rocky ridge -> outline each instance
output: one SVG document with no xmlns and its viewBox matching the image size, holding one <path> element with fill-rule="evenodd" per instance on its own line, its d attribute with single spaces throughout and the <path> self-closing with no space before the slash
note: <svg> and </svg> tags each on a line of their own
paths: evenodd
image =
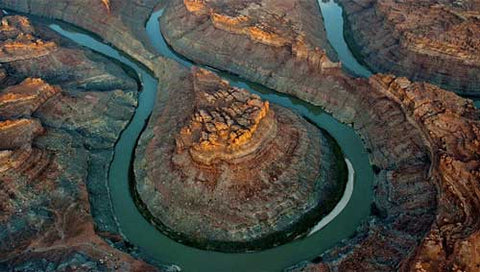
<svg viewBox="0 0 480 272">
<path fill-rule="evenodd" d="M 424 1 L 362 0 L 360 1 L 340 0 L 339 2 L 344 8 L 349 25 L 346 32 L 351 47 L 360 58 L 375 72 L 388 72 L 407 77 L 412 80 L 425 81 L 432 83 L 464 95 L 479 96 L 480 82 L 478 78 L 480 71 L 480 44 L 478 38 L 480 34 L 480 6 L 476 0 L 458 1 L 440 1 L 436 0 Z"/>
<path fill-rule="evenodd" d="M 175 239 L 203 248 L 225 251 L 240 251 L 264 248 L 290 240 L 305 232 L 334 207 L 342 195 L 346 181 L 346 167 L 341 153 L 332 139 L 323 132 L 286 109 L 262 101 L 259 97 L 241 89 L 234 88 L 211 72 L 201 69 L 193 69 L 193 75 L 185 75 L 184 86 L 168 90 L 168 104 L 158 102 L 149 125 L 143 135 L 136 152 L 135 164 L 137 199 L 145 209 L 147 216 L 155 221 L 160 229 Z"/>
<path fill-rule="evenodd" d="M 223 86 L 216 90 L 209 89 L 209 85 L 218 86 L 218 79 L 205 70 L 198 70 L 195 75 L 194 88 L 196 95 L 197 107 L 188 125 L 182 128 L 176 139 L 176 152 L 181 153 L 187 149 L 193 161 L 201 164 L 210 165 L 216 161 L 220 160 L 232 162 L 239 158 L 244 158 L 255 152 L 266 139 L 276 135 L 276 122 L 273 111 L 270 111 L 268 102 L 263 102 L 257 95 L 251 95 L 245 90 Z"/>
<path fill-rule="evenodd" d="M 137 84 L 120 68 L 104 58 L 87 51 L 76 48 L 59 39 L 43 38 L 53 36 L 39 24 L 35 28 L 25 16 L 8 16 L 1 19 L 0 34 L 1 67 L 0 116 L 0 242 L 0 270 L 16 270 L 27 271 L 50 270 L 67 271 L 72 270 L 89 270 L 104 271 L 108 270 L 153 271 L 157 269 L 115 248 L 114 244 L 122 248 L 123 238 L 113 229 L 107 229 L 93 220 L 91 213 L 99 212 L 90 208 L 88 191 L 92 192 L 92 184 L 104 184 L 115 141 L 133 114 L 136 104 Z M 95 172 L 96 167 L 103 170 Z"/>
<path fill-rule="evenodd" d="M 391 271 L 399 269 L 414 269 L 422 264 L 410 262 L 416 256 L 426 260 L 427 249 L 421 252 L 426 237 L 434 233 L 439 216 L 462 220 L 473 216 L 472 210 L 477 209 L 475 194 L 470 196 L 466 216 L 458 212 L 467 207 L 467 203 L 453 199 L 467 199 L 456 187 L 462 187 L 464 175 L 457 170 L 449 173 L 438 166 L 437 162 L 444 154 L 444 140 L 448 143 L 472 143 L 467 149 L 471 151 L 468 164 L 456 164 L 466 172 L 474 174 L 468 179 L 475 180 L 476 166 L 478 162 L 477 135 L 478 124 L 474 119 L 479 117 L 470 100 L 465 100 L 429 84 L 412 83 L 405 79 L 386 75 L 376 75 L 368 79 L 355 79 L 347 76 L 338 69 L 330 69 L 328 73 L 319 69 L 302 69 L 302 64 L 294 65 L 284 61 L 278 47 L 258 43 L 247 36 L 234 33 L 224 28 L 219 28 L 197 13 L 188 11 L 182 0 L 170 2 L 162 21 L 162 32 L 174 49 L 189 58 L 214 67 L 230 71 L 279 91 L 291 94 L 323 107 L 341 121 L 351 123 L 364 140 L 371 153 L 370 159 L 376 173 L 374 184 L 374 203 L 371 217 L 360 227 L 356 236 L 328 252 L 317 260 L 318 264 L 300 266 L 295 269 L 321 269 L 336 271 Z M 442 240 L 452 236 L 451 244 L 441 249 L 448 260 L 460 259 L 451 250 L 464 243 L 463 235 L 467 241 L 476 235 L 471 226 L 457 225 L 456 229 L 449 227 L 452 232 L 437 232 Z M 467 133 L 460 133 L 449 139 L 442 132 L 454 119 L 456 126 Z M 464 151 L 459 148 L 451 148 L 450 158 L 464 158 Z M 308 35 L 327 40 L 322 31 L 308 33 Z M 434 117 L 448 108 L 454 114 Z M 231 14 L 236 12 L 224 7 L 216 11 Z M 473 251 L 475 246 L 472 242 L 463 252 Z M 262 52 L 262 60 L 250 52 Z M 451 187 L 448 192 L 444 188 L 446 179 Z M 465 260 L 462 267 L 469 267 L 473 263 Z M 438 139 L 432 138 L 429 133 L 441 135 Z M 431 122 L 427 131 L 424 124 L 427 120 Z M 309 17 L 313 11 L 305 11 L 304 16 Z M 415 113 L 409 112 L 417 106 L 419 111 Z M 263 5 L 261 9 L 268 9 L 269 5 Z M 478 187 L 474 182 L 470 186 Z M 235 47 L 230 41 L 235 40 Z M 451 176 L 453 172 L 460 175 Z M 290 53 L 290 59 L 295 57 Z M 448 262 L 443 262 L 446 268 Z M 269 20 L 262 21 L 268 24 Z"/>
<path fill-rule="evenodd" d="M 338 256 L 343 261 L 343 268 L 353 270 L 357 267 L 371 265 L 379 270 L 394 270 L 400 261 L 404 259 L 425 235 L 426 231 L 435 219 L 436 201 L 437 192 L 429 174 L 428 143 L 413 123 L 405 122 L 405 114 L 400 105 L 385 96 L 385 92 L 370 87 L 368 82 L 361 80 L 353 80 L 337 75 L 332 80 L 330 75 L 315 77 L 316 71 L 303 70 L 301 65 L 290 65 L 289 70 L 280 77 L 276 72 L 281 63 L 289 63 L 271 57 L 272 53 L 248 41 L 247 51 L 241 52 L 243 49 L 235 47 L 238 43 L 227 43 L 232 37 L 220 31 L 212 31 L 217 37 L 217 43 L 212 46 L 204 41 L 205 33 L 201 31 L 193 31 L 189 39 L 205 45 L 191 49 L 203 54 L 196 55 L 180 47 L 180 43 L 174 44 L 174 38 L 169 41 L 177 51 L 195 60 L 238 73 L 254 81 L 260 82 L 279 91 L 292 94 L 318 105 L 322 105 L 337 118 L 347 123 L 352 123 L 364 140 L 368 149 L 372 151 L 371 160 L 377 173 L 375 190 L 376 202 L 373 210 L 374 214 L 369 222 L 359 229 L 359 235 L 336 248 L 337 254 L 325 254 L 324 263 L 308 267 L 314 269 L 329 267 L 334 271 L 338 266 Z M 132 39 L 144 40 L 142 36 L 144 19 L 148 17 L 153 5 L 145 1 L 141 4 L 135 1 L 113 1 L 111 16 L 120 17 L 118 6 L 125 5 L 138 5 L 135 9 L 121 9 L 125 11 L 135 10 L 135 14 L 114 25 L 110 22 L 102 24 L 98 21 L 106 16 L 96 16 L 91 12 L 83 12 L 83 20 L 78 20 L 77 10 L 89 10 L 92 1 L 82 1 L 83 7 L 67 4 L 63 1 L 0 1 L 4 7 L 72 22 L 99 35 L 151 68 L 157 76 L 164 78 L 169 76 L 162 72 L 168 63 L 150 57 L 142 58 L 145 48 L 142 44 L 132 42 Z M 475 272 L 475 266 L 467 266 L 472 263 L 467 257 L 475 251 L 477 233 L 470 231 L 462 236 L 473 234 L 454 246 L 454 254 L 448 250 L 441 249 L 437 252 L 451 260 L 464 260 L 464 268 Z M 308 31 L 307 37 L 316 37 L 317 41 L 327 42 L 319 23 L 311 23 L 319 29 Z M 300 13 L 316 22 L 320 18 L 317 9 L 309 9 Z M 254 58 L 251 64 L 233 61 L 242 60 L 258 50 L 262 63 Z M 122 34 L 118 29 L 119 24 L 127 25 L 130 30 Z M 442 237 L 438 238 L 427 244 L 441 245 Z M 405 235 L 396 232 L 399 228 L 416 235 Z M 63 5 L 69 7 L 59 9 L 47 8 L 53 5 Z M 405 206 L 413 207 L 413 212 L 405 212 Z M 211 52 L 209 46 L 222 54 L 216 55 Z M 377 250 L 383 245 L 387 250 L 381 253 Z M 183 15 L 187 19 L 194 18 L 184 11 Z M 392 234 L 399 235 L 400 239 L 392 239 Z M 221 51 L 220 45 L 224 46 L 229 50 Z M 179 26 L 172 21 L 170 26 Z M 429 259 L 433 260 L 437 257 L 432 255 Z M 423 260 L 427 260 L 429 256 L 425 255 Z M 238 53 L 238 57 L 229 55 Z M 356 249 L 356 253 L 352 254 L 352 249 Z M 327 255 L 334 256 L 328 260 Z M 310 17 L 310 13 L 318 13 Z M 133 32 L 140 35 L 127 34 Z M 164 23 L 171 21 L 164 19 Z M 307 1 L 312 5 L 313 1 Z"/>
</svg>

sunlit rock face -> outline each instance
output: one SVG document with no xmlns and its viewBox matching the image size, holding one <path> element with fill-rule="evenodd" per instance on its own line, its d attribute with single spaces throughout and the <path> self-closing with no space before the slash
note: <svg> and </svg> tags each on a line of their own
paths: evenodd
<svg viewBox="0 0 480 272">
<path fill-rule="evenodd" d="M 384 142 L 375 143 L 384 148 L 381 155 L 388 154 L 396 164 L 391 169 L 378 171 L 379 181 L 374 189 L 376 213 L 366 227 L 362 228 L 357 237 L 330 250 L 322 255 L 322 263 L 300 265 L 291 271 L 449 271 L 453 267 L 461 271 L 476 271 L 480 261 L 480 257 L 477 252 L 479 243 L 480 229 L 478 213 L 480 209 L 480 189 L 479 184 L 480 156 L 480 114 L 471 101 L 433 85 L 425 83 L 413 82 L 405 78 L 388 75 L 376 74 L 368 79 L 370 93 L 379 93 L 386 109 L 375 104 L 375 112 L 400 112 L 389 117 L 390 124 L 381 126 L 382 130 L 396 136 L 384 137 Z M 408 133 L 408 138 L 404 138 L 400 144 L 395 144 L 393 139 L 401 138 Z M 394 132 L 389 126 L 405 128 Z M 374 150 L 375 161 L 381 156 Z M 381 135 L 378 131 L 371 131 L 376 134 Z"/>
<path fill-rule="evenodd" d="M 269 102 L 264 102 L 256 95 L 251 95 L 245 90 L 229 87 L 228 82 L 218 82 L 218 78 L 213 74 L 205 70 L 197 70 L 194 88 L 196 97 L 196 109 L 189 122 L 180 132 L 176 139 L 177 154 L 181 155 L 187 150 L 192 159 L 198 163 L 209 165 L 219 161 L 229 161 L 246 160 L 251 155 L 256 153 L 264 142 L 269 142 L 277 133 L 277 126 L 273 110 L 269 110 Z"/>
<path fill-rule="evenodd" d="M 9 16 L 2 19 L 0 23 L 0 32 L 2 33 L 0 37 L 1 41 L 0 62 L 7 62 L 35 57 L 44 56 L 55 50 L 57 46 L 54 42 L 46 42 L 33 36 L 34 30 L 31 24 L 25 17 L 19 16 Z"/>
<path fill-rule="evenodd" d="M 226 31 L 230 33 L 247 36 L 251 41 L 269 46 L 278 47 L 286 47 L 291 51 L 292 57 L 300 60 L 304 60 L 312 66 L 320 70 L 324 68 L 336 68 L 340 67 L 340 63 L 334 63 L 329 60 L 324 50 L 309 43 L 307 40 L 306 34 L 302 24 L 295 21 L 296 12 L 291 12 L 296 9 L 297 1 L 245 1 L 231 0 L 227 1 L 205 0 L 183 0 L 183 4 L 187 11 L 193 14 L 199 18 L 208 18 L 215 28 Z M 273 7 L 267 11 L 263 6 Z"/>
<path fill-rule="evenodd" d="M 234 32 L 245 20 L 240 15 L 255 17 L 236 11 L 244 9 L 238 2 L 220 8 L 207 1 L 201 3 L 213 8 L 208 12 L 188 9 L 184 2 L 172 0 L 162 19 L 162 32 L 175 50 L 198 62 L 230 71 L 279 91 L 291 94 L 323 107 L 341 121 L 352 124 L 365 141 L 375 173 L 372 213 L 358 229 L 356 235 L 323 254 L 312 263 L 299 265 L 291 270 L 299 271 L 446 271 L 457 269 L 464 271 L 478 271 L 478 212 L 479 208 L 478 179 L 479 160 L 478 131 L 478 113 L 470 101 L 433 85 L 416 82 L 397 76 L 377 74 L 367 79 L 352 78 L 337 69 L 320 69 L 309 66 L 306 60 L 300 61 L 286 45 L 281 46 L 256 40 L 244 33 Z M 466 86 L 475 86 L 478 73 L 473 64 L 478 55 L 473 53 L 478 41 L 464 33 L 476 34 L 476 1 L 356 1 L 342 0 L 350 20 L 346 25 L 352 26 L 352 34 L 368 41 L 358 44 L 367 50 L 367 62 L 382 57 L 386 60 L 386 70 L 403 75 L 407 72 L 420 76 L 435 75 L 430 80 L 466 93 L 472 93 Z M 305 36 L 318 45 L 327 40 L 321 29 L 312 28 L 310 24 L 292 15 L 296 12 L 310 19 L 319 17 L 315 10 L 303 8 L 311 1 L 299 1 L 292 10 L 284 1 L 277 1 L 277 6 L 269 5 L 270 1 L 259 1 L 264 14 L 282 10 L 297 28 L 305 31 Z M 225 21 L 234 26 L 222 28 L 211 19 L 211 10 L 238 19 Z M 414 35 L 400 44 L 397 30 L 391 28 L 392 25 Z M 414 56 L 399 46 L 405 44 L 421 53 Z M 385 10 L 389 12 L 393 24 L 380 18 Z M 257 16 L 258 21 L 269 24 L 268 16 Z M 281 37 L 289 37 L 286 31 Z"/>
<path fill-rule="evenodd" d="M 134 112 L 136 101 L 137 83 L 117 65 L 101 56 L 77 47 L 53 34 L 40 22 L 33 25 L 28 18 L 21 16 L 2 17 L 0 24 L 0 234 L 0 271 L 42 271 L 47 270 L 70 271 L 97 271 L 114 270 L 137 271 L 155 271 L 152 267 L 115 248 L 103 238 L 122 243 L 122 239 L 118 234 L 108 205 L 90 206 L 90 201 L 100 203 L 86 192 L 96 192 L 102 199 L 107 197 L 98 190 L 104 184 L 116 140 Z M 92 214 L 101 219 L 95 221 Z"/>
<path fill-rule="evenodd" d="M 185 85 L 169 91 L 169 105 L 159 104 L 140 142 L 135 162 L 137 199 L 162 230 L 173 237 L 198 247 L 224 251 L 239 251 L 269 247 L 288 241 L 306 232 L 316 222 L 332 209 L 341 196 L 345 185 L 346 170 L 342 155 L 331 138 L 323 132 L 290 111 L 267 102 L 244 90 L 232 87 L 213 73 L 200 69 L 194 69 Z"/>
<path fill-rule="evenodd" d="M 388 72 L 408 77 L 413 80 L 427 81 L 462 94 L 471 95 L 480 95 L 480 42 L 480 2 L 475 0 L 451 1 L 440 1 L 434 0 L 422 1 L 410 0 L 404 1 L 382 0 L 340 0 L 339 3 L 343 5 L 349 23 L 347 31 L 348 41 L 357 54 L 376 72 Z"/>
</svg>

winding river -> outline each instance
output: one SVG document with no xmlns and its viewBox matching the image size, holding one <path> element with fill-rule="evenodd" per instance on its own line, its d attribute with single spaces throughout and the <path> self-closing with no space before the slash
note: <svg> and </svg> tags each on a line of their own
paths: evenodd
<svg viewBox="0 0 480 272">
<path fill-rule="evenodd" d="M 258 85 L 228 74 L 219 72 L 222 77 L 228 79 L 232 85 L 246 89 L 261 96 L 262 98 L 286 107 L 304 116 L 331 134 L 342 148 L 349 166 L 351 178 L 344 196 L 332 213 L 317 225 L 314 233 L 305 238 L 296 240 L 290 243 L 260 252 L 233 254 L 208 251 L 192 248 L 176 242 L 165 236 L 149 223 L 136 208 L 129 189 L 129 169 L 136 143 L 153 108 L 157 90 L 157 80 L 141 66 L 111 47 L 84 33 L 79 33 L 63 25 L 53 24 L 51 28 L 66 37 L 86 47 L 115 59 L 132 68 L 139 74 L 144 89 L 139 95 L 139 105 L 131 122 L 122 134 L 115 148 L 115 153 L 109 174 L 109 181 L 110 194 L 115 213 L 122 233 L 130 242 L 142 248 L 149 255 L 160 262 L 176 264 L 186 271 L 279 271 L 284 268 L 315 257 L 342 240 L 352 235 L 360 222 L 370 214 L 370 205 L 372 198 L 372 190 L 373 172 L 368 159 L 368 155 L 361 140 L 352 128 L 339 122 L 319 108 L 289 96 L 280 94 Z M 367 76 L 369 72 L 358 63 L 349 52 L 345 42 L 342 47 L 343 35 L 334 35 L 339 26 L 334 23 L 342 20 L 341 15 L 336 9 L 325 9 L 325 3 L 319 1 L 323 11 L 330 41 L 339 52 L 339 57 L 349 69 L 360 75 Z M 153 45 L 160 55 L 174 59 L 188 67 L 194 64 L 177 55 L 168 47 L 160 33 L 158 19 L 162 11 L 156 11 L 147 22 L 146 29 Z"/>
<path fill-rule="evenodd" d="M 330 43 L 335 50 L 344 67 L 349 71 L 354 73 L 355 75 L 363 77 L 368 77 L 372 75 L 371 71 L 357 60 L 349 48 L 344 38 L 344 29 L 343 8 L 333 0 L 328 0 L 324 2 L 323 0 L 318 0 L 324 20 L 325 28 L 327 33 L 327 37 Z M 480 108 L 480 98 L 476 97 L 467 97 L 472 99 L 476 108 Z"/>
</svg>

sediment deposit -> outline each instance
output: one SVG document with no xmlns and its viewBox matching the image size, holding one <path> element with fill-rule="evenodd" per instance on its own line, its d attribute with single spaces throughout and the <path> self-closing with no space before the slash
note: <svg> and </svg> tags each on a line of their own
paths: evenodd
<svg viewBox="0 0 480 272">
<path fill-rule="evenodd" d="M 323 132 L 288 110 L 268 103 L 242 89 L 234 88 L 211 72 L 195 68 L 182 86 L 169 90 L 168 104 L 158 103 L 149 125 L 142 138 L 136 154 L 135 166 L 137 199 L 162 230 L 173 237 L 202 248 L 226 251 L 240 251 L 264 248 L 290 240 L 304 233 L 333 208 L 342 195 L 346 181 L 346 167 L 341 153 L 333 140 Z"/>
<path fill-rule="evenodd" d="M 121 249 L 124 242 L 114 224 L 108 229 L 109 212 L 91 209 L 89 200 L 93 199 L 92 190 L 95 186 L 104 186 L 108 167 L 116 139 L 133 114 L 136 104 L 137 83 L 118 66 L 106 59 L 88 51 L 76 48 L 59 39 L 43 39 L 54 35 L 39 25 L 35 26 L 24 16 L 8 16 L 1 18 L 0 35 L 1 67 L 2 73 L 0 99 L 0 270 L 31 271 L 108 270 L 153 271 L 155 268 L 115 248 L 114 243 Z M 103 213 L 102 220 L 94 221 L 91 213 Z M 93 169 L 104 169 L 97 172 Z"/>
<path fill-rule="evenodd" d="M 480 4 L 477 0 L 455 1 L 423 1 L 363 0 L 359 1 L 347 0 L 340 0 L 339 3 L 343 6 L 348 22 L 348 27 L 345 34 L 350 45 L 358 56 L 375 72 L 392 73 L 408 77 L 412 80 L 425 81 L 433 83 L 463 95 L 471 95 L 478 96 L 480 92 L 480 25 Z"/>
<path fill-rule="evenodd" d="M 358 234 L 315 260 L 319 264 L 301 265 L 294 269 L 314 269 L 338 271 L 392 271 L 401 268 L 406 270 L 430 266 L 441 270 L 450 265 L 468 252 L 473 252 L 476 246 L 473 241 L 477 228 L 472 210 L 478 209 L 477 196 L 471 193 L 466 197 L 459 188 L 467 188 L 474 192 L 478 187 L 476 174 L 478 170 L 478 115 L 471 102 L 431 85 L 411 82 L 404 78 L 378 74 L 368 79 L 355 79 L 346 75 L 338 68 L 322 69 L 318 66 L 302 69 L 307 63 L 292 65 L 282 57 L 287 55 L 290 60 L 297 59 L 292 50 L 282 56 L 280 48 L 287 48 L 260 42 L 247 35 L 233 31 L 229 28 L 215 26 L 208 14 L 188 10 L 188 1 L 177 0 L 170 3 L 162 20 L 162 32 L 175 50 L 193 60 L 236 73 L 248 79 L 259 82 L 276 90 L 294 95 L 324 108 L 341 121 L 351 123 L 364 140 L 366 146 L 371 152 L 370 159 L 376 174 L 374 185 L 374 203 L 372 207 L 372 214 L 358 230 Z M 229 15 L 243 12 L 244 8 L 233 5 L 226 8 L 215 7 L 211 10 Z M 445 165 L 460 167 L 451 171 L 460 175 L 452 176 L 440 166 L 443 159 Z M 306 32 L 305 36 L 325 39 L 321 32 Z M 434 248 L 440 254 L 445 258 L 428 256 L 428 250 Z M 473 267 L 476 261 L 468 261 L 464 261 L 460 267 Z M 271 23 L 266 17 L 253 17 L 265 24 Z M 448 227 L 435 227 L 447 217 Z M 437 243 L 435 247 L 431 247 L 433 241 L 450 240 L 447 244 Z M 452 131 L 458 129 L 462 132 L 450 135 L 444 131 Z M 262 58 L 258 58 L 250 52 L 262 52 Z M 203 5 L 208 5 L 213 1 L 197 1 Z M 269 10 L 269 5 L 262 5 L 261 9 Z M 467 247 L 459 250 L 461 244 Z M 469 182 L 468 186 L 464 187 L 464 182 Z"/>
<path fill-rule="evenodd" d="M 359 228 L 356 235 L 311 262 L 304 263 L 292 269 L 320 271 L 413 271 L 478 270 L 478 168 L 478 111 L 473 110 L 472 103 L 431 85 L 417 83 L 387 75 L 377 75 L 367 80 L 350 78 L 343 73 L 335 62 L 334 54 L 327 43 L 316 1 L 276 1 L 277 6 L 265 1 L 228 1 L 224 7 L 212 4 L 220 1 L 189 1 L 173 0 L 162 18 L 163 34 L 176 51 L 195 61 L 233 72 L 281 92 L 288 93 L 325 108 L 341 121 L 352 124 L 365 141 L 376 176 L 374 186 L 375 201 L 372 207 L 372 215 Z M 439 79 L 426 78 L 463 93 L 472 95 L 477 84 L 466 71 L 472 71 L 472 75 L 479 75 L 471 50 L 477 48 L 464 38 L 466 31 L 475 35 L 476 17 L 465 10 L 479 10 L 474 1 L 454 1 L 465 6 L 453 7 L 450 3 L 435 9 L 428 3 L 424 6 L 417 6 L 418 1 L 404 2 L 423 15 L 433 11 L 446 18 L 438 33 L 425 37 L 422 29 L 420 37 L 411 36 L 408 45 L 422 45 L 411 41 L 441 42 L 439 46 L 417 50 L 428 56 L 428 60 L 417 55 L 410 57 L 410 53 L 399 47 L 398 37 L 391 38 L 398 30 L 388 29 L 390 24 L 377 17 L 385 13 L 375 9 L 377 5 L 362 5 L 351 8 L 346 1 L 342 1 L 356 36 L 365 35 L 364 45 L 357 36 L 354 41 L 363 46 L 370 43 L 369 32 L 374 31 L 383 38 L 375 41 L 379 56 L 393 59 L 397 53 L 403 57 L 397 61 L 385 62 L 390 72 L 398 63 L 410 68 L 411 60 L 421 64 L 421 69 L 398 69 L 399 76 L 410 71 L 426 75 L 433 74 Z M 65 20 L 95 33 L 152 69 L 167 84 L 169 78 L 165 64 L 140 41 L 145 41 L 143 23 L 152 10 L 155 1 L 82 1 L 75 4 L 71 1 L 57 1 L 1 0 L 2 6 L 15 10 Z M 19 144 L 44 134 L 37 121 L 21 121 L 28 118 L 28 112 L 36 108 L 35 104 L 23 108 L 17 119 L 32 127 Z M 466 48 L 454 44 L 451 56 L 442 47 L 457 41 L 444 41 L 439 36 L 446 30 L 461 42 L 468 42 Z M 316 56 L 312 62 L 293 53 L 297 37 L 303 37 L 309 56 Z M 398 26 L 422 25 L 409 17 L 401 24 L 405 15 L 417 13 L 401 11 L 396 22 Z M 0 73 L 3 82 L 21 83 L 27 77 L 17 78 L 3 69 Z M 17 158 L 34 152 L 35 157 L 46 157 L 45 152 L 31 151 L 27 148 L 15 153 Z M 80 263 L 90 264 L 92 259 L 81 254 L 67 254 Z M 14 150 L 5 150 L 0 156 L 0 160 L 14 155 Z M 383 60 L 368 61 L 366 56 L 367 63 L 374 68 L 383 64 Z M 218 16 L 214 20 L 211 10 L 204 12 L 205 4 L 210 5 Z M 331 59 L 323 69 L 317 59 Z M 5 191 L 7 196 L 14 195 L 17 186 Z M 46 98 L 31 92 L 35 102 Z M 17 264 L 30 263 L 25 259 L 17 258 Z M 358 13 L 359 27 L 352 18 Z M 17 71 L 31 71 L 35 69 L 17 68 Z M 465 59 L 469 59 L 469 69 L 465 69 Z M 373 1 L 354 1 L 358 3 L 373 3 Z M 34 141 L 51 144 L 56 141 Z M 165 98 L 160 103 L 171 103 Z M 452 14 L 458 18 L 450 21 Z M 286 21 L 291 27 L 282 26 Z M 11 128 L 14 122 L 4 126 Z M 243 30 L 244 26 L 254 31 Z M 441 66 L 449 70 L 438 70 Z M 143 137 L 154 137 L 151 133 Z M 81 141 L 67 141 L 73 144 Z"/>
</svg>

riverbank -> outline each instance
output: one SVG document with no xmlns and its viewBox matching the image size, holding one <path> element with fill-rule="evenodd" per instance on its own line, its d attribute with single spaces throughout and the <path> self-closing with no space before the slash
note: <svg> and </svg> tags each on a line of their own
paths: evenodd
<svg viewBox="0 0 480 272">
<path fill-rule="evenodd" d="M 201 259 L 211 258 L 216 254 L 218 262 L 206 264 L 205 269 L 239 269 L 252 269 L 251 265 L 255 264 L 255 268 L 273 269 L 278 270 L 284 267 L 295 263 L 304 258 L 306 253 L 312 257 L 312 249 L 319 250 L 318 244 L 323 244 L 325 248 L 335 242 L 329 238 L 337 235 L 341 238 L 343 234 L 338 233 L 338 228 L 343 225 L 344 220 L 361 220 L 362 214 L 350 204 L 346 214 L 342 214 L 338 217 L 339 221 L 335 221 L 326 227 L 322 236 L 313 235 L 314 240 L 304 241 L 299 241 L 297 245 L 290 245 L 253 255 L 249 254 L 234 255 L 227 258 L 227 255 L 193 250 L 161 237 L 150 225 L 137 215 L 129 214 L 129 209 L 125 209 L 127 215 L 122 215 L 121 224 L 126 231 L 127 235 L 134 244 L 140 244 L 151 253 L 158 258 L 169 261 L 174 261 L 180 258 L 178 262 L 183 267 L 198 267 Z M 370 179 L 363 177 L 371 171 L 366 159 L 361 159 L 365 151 L 361 152 L 361 145 L 351 130 L 344 126 L 337 126 L 333 119 L 316 108 L 291 98 L 279 96 L 265 90 L 263 96 L 272 101 L 286 105 L 307 116 L 321 126 L 326 128 L 339 141 L 342 146 L 347 146 L 345 153 L 356 162 L 356 166 L 363 165 L 359 169 L 360 174 L 359 179 L 368 181 Z M 369 195 L 369 188 L 368 183 L 362 183 L 356 190 L 352 199 L 363 202 L 365 196 Z M 279 258 L 284 259 L 285 263 L 268 261 Z M 165 251 L 158 247 L 160 243 L 171 250 Z M 355 223 L 352 222 L 352 228 L 346 228 L 347 233 L 354 230 Z M 169 254 L 182 250 L 183 255 Z M 365 211 L 369 212 L 368 200 L 365 206 Z M 140 237 L 138 230 L 143 224 L 142 231 Z M 231 266 L 237 262 L 241 261 L 242 265 Z M 245 85 L 244 83 L 234 82 L 238 85 Z M 299 253 L 298 248 L 305 249 Z M 131 230 L 135 234 L 128 235 Z M 91 40 L 88 44 L 94 44 Z"/>
</svg>

